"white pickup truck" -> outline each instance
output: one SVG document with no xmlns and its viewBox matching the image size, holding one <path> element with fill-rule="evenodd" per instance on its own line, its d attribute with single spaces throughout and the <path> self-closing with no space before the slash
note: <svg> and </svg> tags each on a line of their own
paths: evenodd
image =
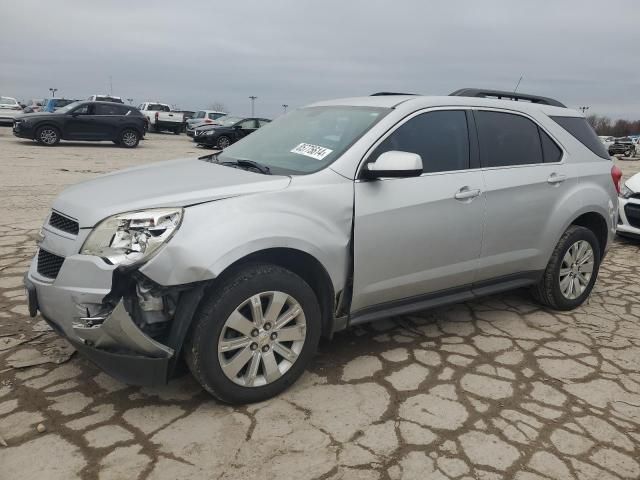
<svg viewBox="0 0 640 480">
<path fill-rule="evenodd" d="M 139 105 L 138 108 L 148 120 L 149 131 L 156 132 L 165 130 L 174 132 L 174 134 L 179 135 L 184 126 L 184 114 L 180 112 L 172 112 L 169 105 L 156 102 L 146 102 Z"/>
</svg>

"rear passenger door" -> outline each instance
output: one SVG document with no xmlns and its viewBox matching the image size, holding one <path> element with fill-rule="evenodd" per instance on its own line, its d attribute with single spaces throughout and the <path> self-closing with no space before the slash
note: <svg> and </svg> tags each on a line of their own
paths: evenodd
<svg viewBox="0 0 640 480">
<path fill-rule="evenodd" d="M 477 281 L 490 280 L 510 275 L 533 277 L 544 269 L 548 260 L 546 250 L 551 240 L 547 226 L 552 215 L 562 207 L 562 199 L 571 181 L 567 176 L 566 167 L 563 160 L 564 152 L 557 142 L 540 126 L 527 116 L 510 112 L 491 110 L 476 110 L 474 114 L 477 127 L 480 152 L 480 160 L 483 171 L 486 195 L 487 215 Z"/>
<path fill-rule="evenodd" d="M 423 175 L 410 178 L 386 178 L 375 180 L 357 180 L 355 185 L 354 252 L 354 269 L 352 313 L 362 312 L 366 308 L 383 308 L 391 302 L 414 303 L 431 294 L 446 294 L 457 288 L 468 288 L 473 283 L 481 250 L 485 205 L 482 177 L 478 164 L 475 131 L 469 128 L 470 113 L 457 109 L 443 109 L 417 114 L 408 119 L 384 138 L 366 160 L 374 160 L 386 151 L 401 151 L 419 154 L 423 162 Z M 473 143 L 469 139 L 469 132 L 473 133 Z"/>
</svg>

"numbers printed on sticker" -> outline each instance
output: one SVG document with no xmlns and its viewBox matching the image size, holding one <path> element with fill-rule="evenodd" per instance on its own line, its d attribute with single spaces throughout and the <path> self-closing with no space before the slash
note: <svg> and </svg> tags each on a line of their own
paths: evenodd
<svg viewBox="0 0 640 480">
<path fill-rule="evenodd" d="M 319 160 L 323 160 L 327 156 L 332 153 L 333 150 L 324 147 L 305 143 L 301 143 L 295 147 L 290 152 L 302 155 Z"/>
</svg>

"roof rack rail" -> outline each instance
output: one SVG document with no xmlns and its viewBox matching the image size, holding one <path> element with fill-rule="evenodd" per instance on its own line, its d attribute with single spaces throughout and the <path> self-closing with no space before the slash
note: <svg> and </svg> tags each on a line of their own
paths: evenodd
<svg viewBox="0 0 640 480">
<path fill-rule="evenodd" d="M 411 93 L 406 93 L 388 92 L 379 92 L 369 95 L 372 96 L 402 96 L 406 95 L 415 96 L 419 94 Z"/>
<path fill-rule="evenodd" d="M 453 92 L 448 96 L 455 96 L 487 98 L 507 99 L 515 101 L 523 100 L 533 103 L 560 107 L 565 108 L 567 106 L 554 99 L 547 97 L 507 91 L 487 89 L 467 88 L 463 88 Z"/>
</svg>

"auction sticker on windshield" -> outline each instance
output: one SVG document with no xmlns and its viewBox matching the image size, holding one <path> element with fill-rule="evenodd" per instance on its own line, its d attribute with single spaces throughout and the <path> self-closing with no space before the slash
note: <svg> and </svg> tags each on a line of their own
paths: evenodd
<svg viewBox="0 0 640 480">
<path fill-rule="evenodd" d="M 327 156 L 334 150 L 323 147 L 311 144 L 301 143 L 289 152 L 304 155 L 313 158 L 317 160 L 323 160 Z"/>
</svg>

